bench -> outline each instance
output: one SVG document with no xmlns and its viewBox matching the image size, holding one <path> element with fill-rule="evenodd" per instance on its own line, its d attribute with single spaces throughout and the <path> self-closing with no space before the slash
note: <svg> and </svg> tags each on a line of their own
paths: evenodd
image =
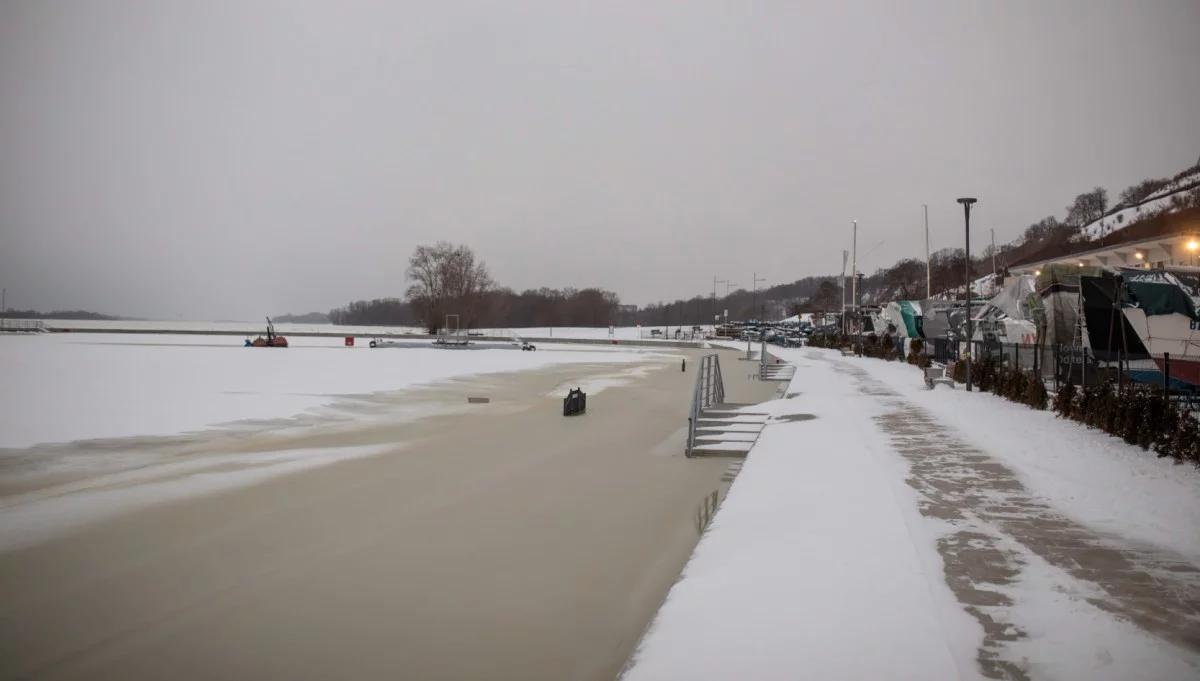
<svg viewBox="0 0 1200 681">
<path fill-rule="evenodd" d="M 923 370 L 925 383 L 928 389 L 933 390 L 939 384 L 947 385 L 954 390 L 954 382 L 952 378 L 945 376 L 945 367 L 930 366 Z"/>
</svg>

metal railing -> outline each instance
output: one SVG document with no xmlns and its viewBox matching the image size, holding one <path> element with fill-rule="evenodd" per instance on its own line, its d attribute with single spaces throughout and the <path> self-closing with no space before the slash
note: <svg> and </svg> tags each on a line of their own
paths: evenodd
<svg viewBox="0 0 1200 681">
<path fill-rule="evenodd" d="M 689 417 L 687 440 L 685 454 L 690 457 L 695 444 L 696 430 L 701 416 L 704 410 L 714 405 L 724 403 L 724 389 L 719 360 L 719 356 L 714 353 L 702 357 L 696 378 Z"/>
<path fill-rule="evenodd" d="M 21 332 L 43 332 L 47 330 L 44 320 L 11 319 L 0 318 L 0 331 Z"/>
<path fill-rule="evenodd" d="M 763 342 L 760 351 L 760 357 L 758 375 L 758 380 L 769 381 L 790 381 L 795 373 L 795 366 L 789 362 L 785 362 L 768 351 L 766 342 Z"/>
<path fill-rule="evenodd" d="M 1120 386 L 1126 383 L 1135 383 L 1160 387 L 1169 394 L 1196 397 L 1200 394 L 1194 385 L 1182 380 L 1177 366 L 1172 370 L 1173 358 L 1169 355 L 1152 357 L 1144 353 L 1117 351 L 1097 351 L 1087 347 L 1064 345 L 1045 345 L 972 341 L 969 352 L 976 362 L 991 362 L 998 366 L 1033 373 L 1040 377 L 1049 389 L 1056 391 L 1063 385 L 1068 384 L 1084 387 L 1109 383 Z M 931 339 L 926 351 L 935 362 L 947 363 L 961 361 L 967 357 L 968 342 L 943 339 Z"/>
</svg>

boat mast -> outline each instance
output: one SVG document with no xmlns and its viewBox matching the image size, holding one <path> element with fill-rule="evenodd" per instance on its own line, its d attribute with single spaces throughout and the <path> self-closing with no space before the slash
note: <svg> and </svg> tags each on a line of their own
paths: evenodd
<svg viewBox="0 0 1200 681">
<path fill-rule="evenodd" d="M 927 204 L 923 204 L 924 212 L 925 242 L 925 250 L 927 269 L 927 277 L 926 298 L 932 298 L 931 283 L 931 268 L 930 253 L 929 238 L 928 215 L 928 208 Z"/>
</svg>

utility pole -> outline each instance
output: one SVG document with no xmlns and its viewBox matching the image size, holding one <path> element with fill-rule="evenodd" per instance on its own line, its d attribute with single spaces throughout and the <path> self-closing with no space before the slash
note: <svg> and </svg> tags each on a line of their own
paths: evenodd
<svg viewBox="0 0 1200 681">
<path fill-rule="evenodd" d="M 972 389 L 972 378 L 971 374 L 973 339 L 973 328 L 971 312 L 971 260 L 969 244 L 969 223 L 971 207 L 978 199 L 966 197 L 957 200 L 964 208 L 965 254 L 965 285 L 967 339 L 966 389 L 969 393 Z"/>
<path fill-rule="evenodd" d="M 856 258 L 857 230 L 857 220 L 853 220 L 852 243 L 852 263 L 851 270 L 852 292 L 852 304 L 854 307 L 854 312 L 857 316 L 858 294 L 858 283 Z"/>
<path fill-rule="evenodd" d="M 931 269 L 930 248 L 929 237 L 928 214 L 928 205 L 923 203 L 924 213 L 925 245 L 925 249 L 927 268 L 927 277 L 926 298 L 932 298 L 931 283 Z"/>
<path fill-rule="evenodd" d="M 6 328 L 7 311 L 6 300 L 6 288 L 0 289 L 0 329 Z"/>
<path fill-rule="evenodd" d="M 766 278 L 758 278 L 756 272 L 753 273 L 752 300 L 752 313 L 757 320 L 757 304 L 756 299 L 757 283 L 762 282 L 766 282 Z"/>
<path fill-rule="evenodd" d="M 719 316 L 717 312 L 716 292 L 718 283 L 724 283 L 724 280 L 719 280 L 714 274 L 713 283 L 713 288 L 712 299 L 713 303 L 712 308 L 714 322 L 714 331 Z"/>
</svg>

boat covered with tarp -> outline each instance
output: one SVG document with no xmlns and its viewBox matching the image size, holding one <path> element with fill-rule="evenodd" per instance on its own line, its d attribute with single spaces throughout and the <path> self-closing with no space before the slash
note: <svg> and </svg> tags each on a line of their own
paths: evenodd
<svg viewBox="0 0 1200 681">
<path fill-rule="evenodd" d="M 1190 390 L 1200 386 L 1200 316 L 1198 309 L 1198 279 L 1194 273 L 1155 269 L 1123 268 L 1085 273 L 1079 276 L 1079 307 L 1082 317 L 1082 341 L 1097 363 L 1121 368 L 1132 380 L 1161 384 L 1168 373 L 1173 388 Z"/>
<path fill-rule="evenodd" d="M 1014 275 L 995 282 L 996 294 L 973 315 L 973 340 L 991 343 L 1009 343 L 1036 344 L 1038 335 L 1037 312 L 1039 305 L 1035 277 L 1030 275 Z"/>
<path fill-rule="evenodd" d="M 1099 275 L 1105 270 L 1099 267 L 1058 264 L 1046 266 L 1035 275 L 1036 298 L 1032 300 L 1031 314 L 1038 329 L 1038 342 L 1044 346 L 1075 346 L 1080 344 L 1081 317 L 1080 278 L 1084 276 L 1094 277 Z"/>
<path fill-rule="evenodd" d="M 894 335 L 904 338 L 923 338 L 921 305 L 920 301 L 901 300 L 890 302 L 882 308 L 880 314 L 881 319 L 891 328 L 895 330 Z"/>
</svg>

